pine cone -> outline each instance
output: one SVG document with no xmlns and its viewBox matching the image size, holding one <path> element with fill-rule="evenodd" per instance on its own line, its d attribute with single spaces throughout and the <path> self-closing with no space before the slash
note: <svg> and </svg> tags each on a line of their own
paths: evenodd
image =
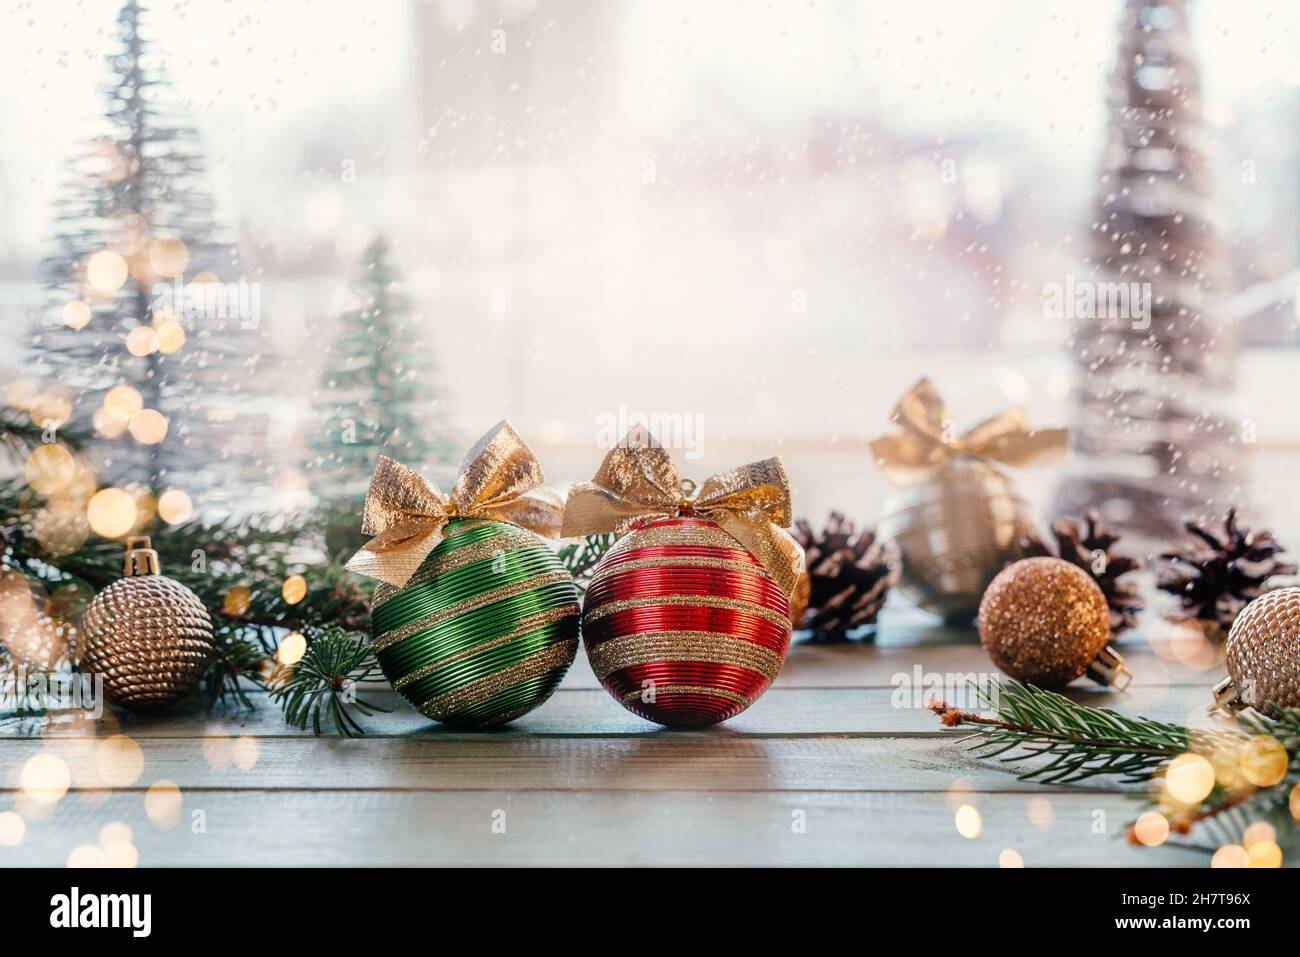
<svg viewBox="0 0 1300 957">
<path fill-rule="evenodd" d="M 1110 632 L 1112 637 L 1137 625 L 1137 613 L 1145 604 L 1134 583 L 1118 581 L 1121 577 L 1140 567 L 1140 560 L 1128 556 L 1112 554 L 1111 549 L 1121 537 L 1101 524 L 1097 510 L 1086 510 L 1083 516 L 1084 528 L 1071 519 L 1059 517 L 1051 522 L 1051 531 L 1056 540 L 1056 550 L 1034 534 L 1025 536 L 1021 543 L 1025 557 L 1057 557 L 1077 566 L 1087 572 L 1102 590 L 1110 611 Z"/>
<path fill-rule="evenodd" d="M 849 630 L 874 623 L 891 587 L 897 582 L 901 568 L 900 554 L 895 544 L 878 542 L 873 531 L 867 529 L 857 535 L 854 523 L 838 512 L 832 512 L 825 528 L 819 533 L 814 532 L 806 520 L 796 522 L 795 537 L 805 549 L 810 589 L 808 605 L 795 628 L 812 630 L 814 641 L 844 641 Z"/>
<path fill-rule="evenodd" d="M 1276 556 L 1285 550 L 1268 531 L 1251 532 L 1237 527 L 1235 508 L 1228 511 L 1222 539 L 1192 522 L 1185 522 L 1185 528 L 1195 539 L 1163 553 L 1160 557 L 1167 563 L 1159 569 L 1157 587 L 1178 596 L 1189 618 L 1217 622 L 1225 634 L 1246 604 L 1263 593 L 1270 576 L 1295 574 L 1297 566 L 1279 560 Z"/>
</svg>

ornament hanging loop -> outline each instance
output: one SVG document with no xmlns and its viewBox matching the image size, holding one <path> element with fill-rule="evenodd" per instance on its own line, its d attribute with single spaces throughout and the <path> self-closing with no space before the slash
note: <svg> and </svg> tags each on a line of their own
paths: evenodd
<svg viewBox="0 0 1300 957">
<path fill-rule="evenodd" d="M 124 556 L 123 577 L 135 577 L 160 574 L 160 563 L 158 553 L 151 546 L 151 540 L 149 536 L 135 536 L 127 538 L 126 546 L 127 550 Z"/>
<path fill-rule="evenodd" d="M 697 486 L 694 480 L 687 478 L 682 478 L 679 482 L 679 496 L 677 504 L 679 515 L 685 516 L 694 514 L 693 504 L 697 491 Z"/>
<path fill-rule="evenodd" d="M 1231 714 L 1244 710 L 1245 706 L 1232 678 L 1227 676 L 1212 688 L 1213 703 L 1207 708 L 1207 712 L 1212 714 L 1221 711 Z"/>
</svg>

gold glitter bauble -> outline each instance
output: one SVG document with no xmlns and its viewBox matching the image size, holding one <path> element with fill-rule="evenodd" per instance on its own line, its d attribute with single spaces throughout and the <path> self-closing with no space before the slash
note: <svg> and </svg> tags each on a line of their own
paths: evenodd
<svg viewBox="0 0 1300 957">
<path fill-rule="evenodd" d="M 1107 650 L 1109 635 L 1109 611 L 1103 592 L 1085 571 L 1065 561 L 1047 556 L 1017 561 L 996 576 L 985 592 L 979 608 L 978 622 L 981 642 L 998 667 L 1012 677 L 1041 687 L 1062 686 L 1089 671 Z"/>
<path fill-rule="evenodd" d="M 82 661 L 84 670 L 102 678 L 107 701 L 134 710 L 152 710 L 185 697 L 198 683 L 214 651 L 213 627 L 207 609 L 192 591 L 178 582 L 159 574 L 157 553 L 150 549 L 148 538 L 128 539 L 125 576 L 100 592 L 89 607 L 82 621 Z"/>
<path fill-rule="evenodd" d="M 1234 621 L 1227 639 L 1226 664 L 1238 701 L 1263 712 L 1269 703 L 1282 707 L 1300 707 L 1300 587 L 1288 587 L 1265 593 L 1246 606 Z"/>
</svg>

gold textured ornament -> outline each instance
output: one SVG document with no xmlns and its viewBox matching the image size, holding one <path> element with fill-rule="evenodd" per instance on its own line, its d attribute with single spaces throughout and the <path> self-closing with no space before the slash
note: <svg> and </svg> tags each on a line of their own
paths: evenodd
<svg viewBox="0 0 1300 957">
<path fill-rule="evenodd" d="M 1022 411 L 1010 408 L 957 435 L 948 408 L 928 379 L 921 379 L 900 401 L 892 414 L 901 431 L 874 440 L 870 446 L 878 464 L 896 488 L 886 499 L 877 531 L 882 542 L 895 542 L 903 557 L 899 589 L 916 604 L 951 621 L 967 621 L 976 614 L 985 588 L 998 572 L 1021 555 L 1020 540 L 1036 529 L 1032 507 L 998 465 L 1024 466 L 1060 460 L 1066 455 L 1068 433 L 1063 429 L 1031 430 Z"/>
<path fill-rule="evenodd" d="M 1104 685 L 1126 686 L 1131 677 L 1119 655 L 1109 645 L 1109 609 L 1101 589 L 1084 570 L 1057 558 L 1040 557 L 1020 560 L 998 574 L 987 589 L 980 604 L 978 617 L 980 640 L 996 665 L 1009 676 L 1040 687 L 1062 686 L 1084 674 Z"/>
<path fill-rule="evenodd" d="M 1249 706 L 1263 713 L 1273 713 L 1272 706 L 1287 708 L 1300 707 L 1300 587 L 1287 587 L 1268 592 L 1254 600 L 1242 610 L 1233 623 L 1226 642 L 1226 665 L 1229 675 L 1214 688 L 1216 706 L 1236 710 Z"/>
<path fill-rule="evenodd" d="M 188 587 L 160 574 L 158 556 L 148 537 L 128 538 L 123 577 L 98 593 L 82 620 L 82 670 L 102 678 L 105 697 L 110 702 L 132 710 L 146 711 L 163 707 L 188 695 L 201 678 L 215 649 L 212 622 L 206 607 Z"/>
</svg>

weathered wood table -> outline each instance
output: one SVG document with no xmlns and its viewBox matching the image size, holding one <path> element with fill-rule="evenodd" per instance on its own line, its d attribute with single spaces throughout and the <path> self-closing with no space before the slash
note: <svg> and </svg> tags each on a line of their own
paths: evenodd
<svg viewBox="0 0 1300 957">
<path fill-rule="evenodd" d="M 796 643 L 777 685 L 748 712 L 720 727 L 697 731 L 663 731 L 626 712 L 599 687 L 581 654 L 562 688 L 547 705 L 500 732 L 473 734 L 444 730 L 413 712 L 387 689 L 365 694 L 394 710 L 367 720 L 370 737 L 350 740 L 299 732 L 284 725 L 278 707 L 266 701 L 256 710 L 183 711 L 160 717 L 109 715 L 98 721 L 28 718 L 0 723 L 0 749 L 5 775 L 0 811 L 18 811 L 27 826 L 18 844 L 0 848 L 0 865 L 64 865 L 74 852 L 93 861 L 106 824 L 128 824 L 140 865 L 427 865 L 441 864 L 842 865 L 996 865 L 1004 848 L 1016 851 L 1027 865 L 1207 865 L 1207 854 L 1183 847 L 1133 848 L 1122 835 L 1139 806 L 1121 795 L 1019 782 L 1011 772 L 970 757 L 922 706 L 926 692 L 898 691 L 898 676 L 980 674 L 992 670 L 973 630 L 944 629 L 917 613 L 890 610 L 877 643 L 825 646 Z M 1120 644 L 1136 677 L 1127 694 L 1073 690 L 1085 700 L 1169 720 L 1200 719 L 1219 669 L 1213 662 L 1179 663 L 1171 649 L 1132 636 Z M 71 787 L 61 799 L 42 806 L 23 794 L 21 774 L 27 760 L 48 750 L 71 769 Z M 972 804 L 981 816 L 974 838 L 957 833 L 955 808 Z M 179 814 L 164 788 L 148 807 L 148 788 L 160 780 L 180 787 Z"/>
</svg>

